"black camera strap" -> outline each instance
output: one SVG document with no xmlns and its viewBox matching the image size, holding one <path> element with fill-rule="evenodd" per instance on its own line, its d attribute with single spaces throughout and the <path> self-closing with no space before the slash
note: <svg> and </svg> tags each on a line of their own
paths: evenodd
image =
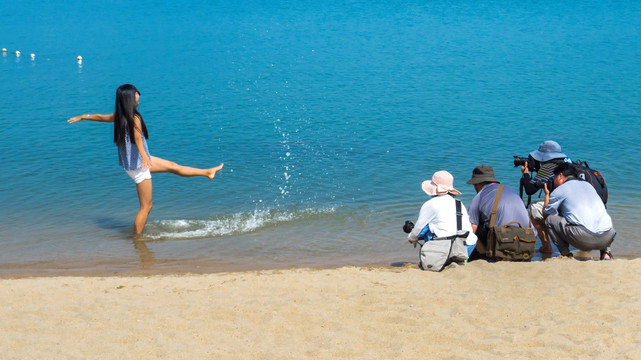
<svg viewBox="0 0 641 360">
<path fill-rule="evenodd" d="M 461 202 L 459 199 L 455 199 L 456 205 L 457 226 L 457 231 L 461 230 L 462 228 L 462 215 Z"/>
</svg>

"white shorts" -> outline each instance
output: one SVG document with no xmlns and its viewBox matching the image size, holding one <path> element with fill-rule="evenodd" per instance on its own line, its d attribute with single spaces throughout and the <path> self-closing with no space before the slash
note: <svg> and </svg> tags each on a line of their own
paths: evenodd
<svg viewBox="0 0 641 360">
<path fill-rule="evenodd" d="M 538 201 L 540 202 L 535 202 L 530 204 L 528 208 L 528 212 L 531 218 L 532 219 L 540 222 L 544 222 L 543 213 L 543 206 L 544 202 L 542 201 Z"/>
<path fill-rule="evenodd" d="M 142 167 L 134 170 L 125 170 L 128 175 L 133 179 L 136 184 L 138 184 L 147 179 L 151 179 L 151 174 L 149 169 L 146 169 Z"/>
</svg>

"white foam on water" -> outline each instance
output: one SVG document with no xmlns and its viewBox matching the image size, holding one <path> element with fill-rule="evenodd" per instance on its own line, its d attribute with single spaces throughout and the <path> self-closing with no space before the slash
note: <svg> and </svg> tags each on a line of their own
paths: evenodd
<svg viewBox="0 0 641 360">
<path fill-rule="evenodd" d="M 309 209 L 293 211 L 286 211 L 278 209 L 256 210 L 250 213 L 239 213 L 228 215 L 224 215 L 209 219 L 185 219 L 163 220 L 155 221 L 148 224 L 143 237 L 153 240 L 176 239 L 195 239 L 249 233 L 268 226 L 289 222 L 318 215 L 327 214 L 335 212 L 335 208 L 319 209 Z"/>
</svg>

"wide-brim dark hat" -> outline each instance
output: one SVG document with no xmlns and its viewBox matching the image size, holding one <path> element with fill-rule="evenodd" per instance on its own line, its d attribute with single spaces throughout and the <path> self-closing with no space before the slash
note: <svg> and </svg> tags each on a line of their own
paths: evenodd
<svg viewBox="0 0 641 360">
<path fill-rule="evenodd" d="M 498 182 L 494 176 L 494 172 L 492 167 L 487 165 L 479 165 L 473 169 L 473 174 L 471 179 L 467 181 L 467 184 L 477 184 L 487 182 Z"/>
</svg>

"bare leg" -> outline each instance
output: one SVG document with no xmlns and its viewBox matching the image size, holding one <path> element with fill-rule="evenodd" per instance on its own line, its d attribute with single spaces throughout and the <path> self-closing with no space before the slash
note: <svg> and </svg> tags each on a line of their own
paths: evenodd
<svg viewBox="0 0 641 360">
<path fill-rule="evenodd" d="M 152 208 L 152 184 L 150 179 L 147 179 L 136 185 L 139 200 L 140 204 L 140 208 L 138 213 L 135 218 L 133 231 L 135 236 L 141 234 L 144 228 L 147 221 L 148 216 Z"/>
<path fill-rule="evenodd" d="M 536 220 L 532 219 L 532 225 L 536 228 L 538 235 L 541 240 L 542 245 L 540 249 L 539 248 L 540 253 L 545 254 L 551 254 L 553 251 L 549 238 L 545 224 L 544 224 Z"/>
<path fill-rule="evenodd" d="M 167 172 L 175 174 L 180 176 L 187 177 L 204 176 L 209 178 L 210 180 L 214 178 L 217 172 L 223 168 L 223 163 L 215 167 L 206 169 L 195 168 L 186 166 L 180 165 L 174 162 L 153 156 L 151 158 L 152 163 L 150 171 L 153 173 L 163 172 Z"/>
</svg>

